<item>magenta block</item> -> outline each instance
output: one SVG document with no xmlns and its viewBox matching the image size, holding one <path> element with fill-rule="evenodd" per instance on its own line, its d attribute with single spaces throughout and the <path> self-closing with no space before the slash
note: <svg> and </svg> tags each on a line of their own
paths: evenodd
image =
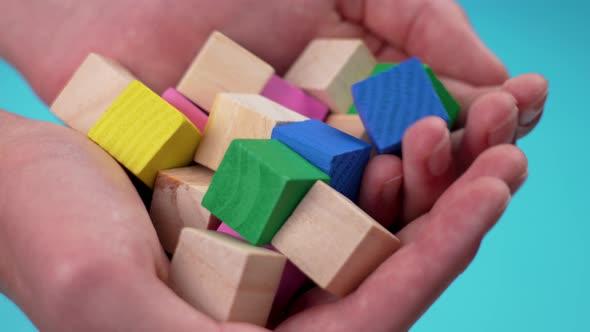
<svg viewBox="0 0 590 332">
<path fill-rule="evenodd" d="M 298 88 L 293 86 L 278 76 L 273 75 L 261 93 L 261 95 L 311 119 L 314 119 L 324 121 L 329 112 L 328 107 Z"/>
<path fill-rule="evenodd" d="M 208 119 L 208 115 L 198 107 L 195 105 L 174 88 L 168 88 L 162 95 L 161 97 L 178 110 L 182 113 L 198 128 L 201 133 L 204 133 L 205 127 Z"/>
<path fill-rule="evenodd" d="M 306 283 L 307 277 L 294 265 L 289 261 L 287 261 L 276 296 L 273 303 L 273 313 L 280 313 L 285 309 L 299 289 Z M 216 231 L 221 232 L 242 240 L 244 239 L 238 233 L 225 223 L 221 223 L 221 224 Z M 277 251 L 272 245 L 265 245 L 264 247 L 273 251 Z"/>
</svg>

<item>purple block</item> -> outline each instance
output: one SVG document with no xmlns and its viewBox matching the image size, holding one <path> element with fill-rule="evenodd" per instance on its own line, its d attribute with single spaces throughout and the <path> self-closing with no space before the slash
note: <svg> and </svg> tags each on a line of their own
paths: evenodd
<svg viewBox="0 0 590 332">
<path fill-rule="evenodd" d="M 198 128 L 201 133 L 204 133 L 205 127 L 208 119 L 208 115 L 190 101 L 174 88 L 168 88 L 162 95 L 161 97 L 178 110 L 182 113 Z"/>
<path fill-rule="evenodd" d="M 324 121 L 329 112 L 328 107 L 312 97 L 308 95 L 300 89 L 292 85 L 278 76 L 273 75 L 261 93 L 261 95 L 282 105 L 290 109 L 311 119 L 315 119 L 320 121 Z"/>
</svg>

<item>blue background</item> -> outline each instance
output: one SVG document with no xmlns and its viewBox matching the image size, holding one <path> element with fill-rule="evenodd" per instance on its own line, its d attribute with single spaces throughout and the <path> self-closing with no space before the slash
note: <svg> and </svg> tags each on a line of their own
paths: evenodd
<svg viewBox="0 0 590 332">
<path fill-rule="evenodd" d="M 530 159 L 530 179 L 515 197 L 506 214 L 485 240 L 474 262 L 443 295 L 415 326 L 413 331 L 590 331 L 590 270 L 588 260 L 590 248 L 586 190 L 590 187 L 590 181 L 586 172 L 589 163 L 586 133 L 590 118 L 590 111 L 584 101 L 588 95 L 590 71 L 588 67 L 590 40 L 587 20 L 590 15 L 590 2 L 578 0 L 546 1 L 523 0 L 519 1 L 501 0 L 492 1 L 464 0 L 463 4 L 475 28 L 486 43 L 507 65 L 513 75 L 538 71 L 550 80 L 550 94 L 544 119 L 534 132 L 518 143 Z M 55 120 L 15 71 L 0 60 L 0 107 L 37 119 Z M 36 331 L 11 302 L 0 296 L 0 331 Z"/>
</svg>

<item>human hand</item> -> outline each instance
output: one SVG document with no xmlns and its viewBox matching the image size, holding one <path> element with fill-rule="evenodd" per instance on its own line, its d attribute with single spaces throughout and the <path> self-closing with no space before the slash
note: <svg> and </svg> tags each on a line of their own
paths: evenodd
<svg viewBox="0 0 590 332">
<path fill-rule="evenodd" d="M 13 157 L 0 165 L 3 186 L 0 190 L 0 263 L 0 289 L 20 305 L 41 331 L 242 331 L 261 331 L 265 329 L 238 323 L 218 323 L 193 309 L 174 294 L 167 286 L 169 263 L 162 251 L 146 210 L 125 173 L 104 151 L 73 131 L 0 112 L 0 153 Z M 315 288 L 302 296 L 295 305 L 296 314 L 277 327 L 277 331 L 392 331 L 407 329 L 430 304 L 467 265 L 473 257 L 482 238 L 500 216 L 514 190 L 522 183 L 527 167 L 523 154 L 514 146 L 503 145 L 489 149 L 479 156 L 467 172 L 444 193 L 429 212 L 413 221 L 397 234 L 405 245 L 375 271 L 353 294 L 339 300 Z"/>
<path fill-rule="evenodd" d="M 381 61 L 397 62 L 411 56 L 418 56 L 435 70 L 461 105 L 461 112 L 451 137 L 452 153 L 450 158 L 448 140 L 443 124 L 432 121 L 414 126 L 405 139 L 403 162 L 393 156 L 375 158 L 371 163 L 365 184 L 366 199 L 360 204 L 385 225 L 404 224 L 427 211 L 444 189 L 466 169 L 481 152 L 494 145 L 513 142 L 534 128 L 540 119 L 548 91 L 545 79 L 539 75 L 531 74 L 509 79 L 505 68 L 477 37 L 462 10 L 453 0 L 343 0 L 321 1 L 307 0 L 262 2 L 254 0 L 190 0 L 169 2 L 154 0 L 142 2 L 141 7 L 131 0 L 112 2 L 87 2 L 82 6 L 75 0 L 52 3 L 40 1 L 33 6 L 19 1 L 6 1 L 0 4 L 0 10 L 9 13 L 0 25 L 10 40 L 0 42 L 0 49 L 25 75 L 45 102 L 52 101 L 81 61 L 92 51 L 114 58 L 130 69 L 144 82 L 158 92 L 176 83 L 212 30 L 220 30 L 269 62 L 280 72 L 285 71 L 311 39 L 318 37 L 358 37 L 363 39 Z M 391 205 L 402 192 L 404 197 L 400 206 Z M 427 157 L 434 154 L 436 148 L 438 153 L 429 162 Z"/>
<path fill-rule="evenodd" d="M 406 134 L 403 162 L 391 156 L 376 157 L 369 166 L 363 187 L 361 205 L 382 222 L 400 227 L 429 211 L 442 193 L 490 146 L 513 141 L 521 114 L 533 113 L 541 108 L 546 91 L 546 82 L 538 76 L 524 76 L 504 82 L 507 74 L 500 63 L 478 41 L 463 19 L 459 20 L 460 9 L 452 2 L 389 1 L 383 4 L 367 0 L 362 11 L 359 2 L 310 1 L 261 3 L 256 1 L 222 1 L 146 2 L 139 9 L 132 1 L 119 1 L 115 9 L 112 4 L 89 3 L 81 6 L 61 2 L 48 8 L 44 2 L 27 12 L 27 17 L 38 22 L 37 27 L 46 25 L 49 34 L 54 26 L 60 26 L 60 34 L 51 33 L 54 38 L 35 38 L 34 34 L 28 37 L 32 45 L 22 45 L 38 51 L 18 59 L 9 57 L 25 74 L 42 97 L 48 102 L 54 97 L 89 50 L 116 58 L 157 91 L 175 83 L 213 27 L 221 30 L 280 69 L 285 70 L 311 38 L 322 36 L 363 37 L 382 61 L 396 61 L 407 54 L 418 55 L 439 73 L 449 77 L 445 82 L 464 107 L 458 126 L 466 126 L 450 137 L 439 120 L 425 119 Z M 459 271 L 453 263 L 464 256 L 449 256 L 442 261 L 450 263 L 445 269 L 437 271 L 436 278 L 452 279 Z M 451 159 L 450 166 L 437 176 L 428 173 L 428 164 L 441 165 L 444 158 Z M 501 147 L 516 171 L 524 160 L 510 160 L 511 154 L 518 154 L 514 148 Z M 481 214 L 479 236 L 497 218 Z M 315 309 L 292 319 L 285 328 L 306 320 L 297 317 L 314 317 Z M 483 160 L 489 172 L 501 160 L 497 156 Z M 495 177 L 515 189 L 517 180 L 502 178 L 504 174 Z M 439 32 L 454 42 L 446 44 L 435 42 Z M 391 12 L 390 21 L 400 25 L 388 26 L 388 20 L 377 15 L 382 12 Z M 189 13 L 208 12 L 209 18 L 196 19 Z M 434 296 L 440 292 L 428 283 L 424 289 Z M 87 24 L 100 13 L 105 21 L 95 24 Z M 465 53 L 454 60 L 444 54 Z M 422 299 L 420 305 L 423 311 L 431 301 Z M 278 18 L 270 30 L 268 17 Z M 493 135 L 494 139 L 487 139 L 498 125 L 504 125 Z M 472 233 L 464 235 L 472 241 L 478 241 Z M 261 31 L 268 32 L 268 38 L 260 38 Z M 389 199 L 383 200 L 387 183 Z M 347 298 L 337 303 L 355 303 Z M 412 135 L 419 137 L 424 141 L 411 139 Z M 470 191 L 465 183 L 463 189 L 458 191 Z M 451 144 L 458 147 L 453 154 Z M 481 175 L 495 176 L 482 171 Z M 121 289 L 118 285 L 107 289 Z M 109 292 L 117 298 L 118 292 Z M 433 215 L 436 208 L 426 215 Z M 524 171 L 519 177 L 527 177 Z M 440 199 L 452 195 L 446 193 Z"/>
</svg>

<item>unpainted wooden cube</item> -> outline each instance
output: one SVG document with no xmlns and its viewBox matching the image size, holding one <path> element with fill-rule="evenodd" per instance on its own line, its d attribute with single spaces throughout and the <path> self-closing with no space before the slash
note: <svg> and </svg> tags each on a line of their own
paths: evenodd
<svg viewBox="0 0 590 332">
<path fill-rule="evenodd" d="M 227 321 L 244 322 L 265 326 L 268 318 L 275 295 L 279 285 L 286 261 L 285 256 L 264 248 L 252 246 L 228 235 L 213 231 L 184 228 L 181 233 L 179 243 L 172 260 L 170 276 L 173 289 L 186 301 L 198 310 L 219 321 Z"/>
<path fill-rule="evenodd" d="M 308 279 L 300 270 L 289 261 L 287 260 L 278 290 L 273 303 L 273 307 L 271 311 L 271 319 L 276 318 L 283 314 L 290 304 L 294 301 L 294 297 L 299 290 L 305 285 Z M 245 241 L 241 235 L 226 224 L 222 222 L 217 229 L 217 231 L 231 236 L 241 240 Z M 274 251 L 278 251 L 271 245 L 266 245 L 263 247 Z"/>
<path fill-rule="evenodd" d="M 207 111 L 211 110 L 216 94 L 224 92 L 259 94 L 276 71 L 271 66 L 220 32 L 215 31 L 210 36 L 178 84 L 177 89 L 185 96 Z"/>
<path fill-rule="evenodd" d="M 201 205 L 202 200 L 211 182 L 214 172 L 202 166 L 199 165 L 159 171 L 155 184 L 150 209 L 151 217 L 161 243 L 166 252 L 173 253 L 176 247 L 181 230 L 185 227 L 190 227 L 200 229 L 216 229 L 218 225 L 208 210 Z"/>
<path fill-rule="evenodd" d="M 397 238 L 348 199 L 323 182 L 317 181 L 270 243 L 283 254 L 320 287 L 338 296 L 345 296 L 353 291 L 384 261 L 400 247 L 400 242 Z"/>
<path fill-rule="evenodd" d="M 194 161 L 213 170 L 217 170 L 230 143 L 235 139 L 266 139 L 270 138 L 274 127 L 281 124 L 307 120 L 308 118 L 259 95 L 249 94 L 219 93 L 216 98 L 206 126 L 205 132 L 195 155 Z"/>
<path fill-rule="evenodd" d="M 119 96 L 136 78 L 130 72 L 119 64 L 112 60 L 91 52 L 76 71 L 50 107 L 51 111 L 59 118 L 69 126 L 86 135 L 104 113 Z"/>
<path fill-rule="evenodd" d="M 333 113 L 328 116 L 325 123 L 333 127 L 354 137 L 371 144 L 370 138 L 369 138 L 364 126 L 358 114 L 349 114 Z"/>
<path fill-rule="evenodd" d="M 323 102 L 331 108 L 332 112 L 346 113 L 349 109 L 353 102 L 350 90 L 352 85 L 368 77 L 376 65 L 376 60 L 362 40 L 358 39 L 316 39 L 310 43 L 287 73 L 284 78 L 292 84 L 303 89 Z"/>
</svg>

